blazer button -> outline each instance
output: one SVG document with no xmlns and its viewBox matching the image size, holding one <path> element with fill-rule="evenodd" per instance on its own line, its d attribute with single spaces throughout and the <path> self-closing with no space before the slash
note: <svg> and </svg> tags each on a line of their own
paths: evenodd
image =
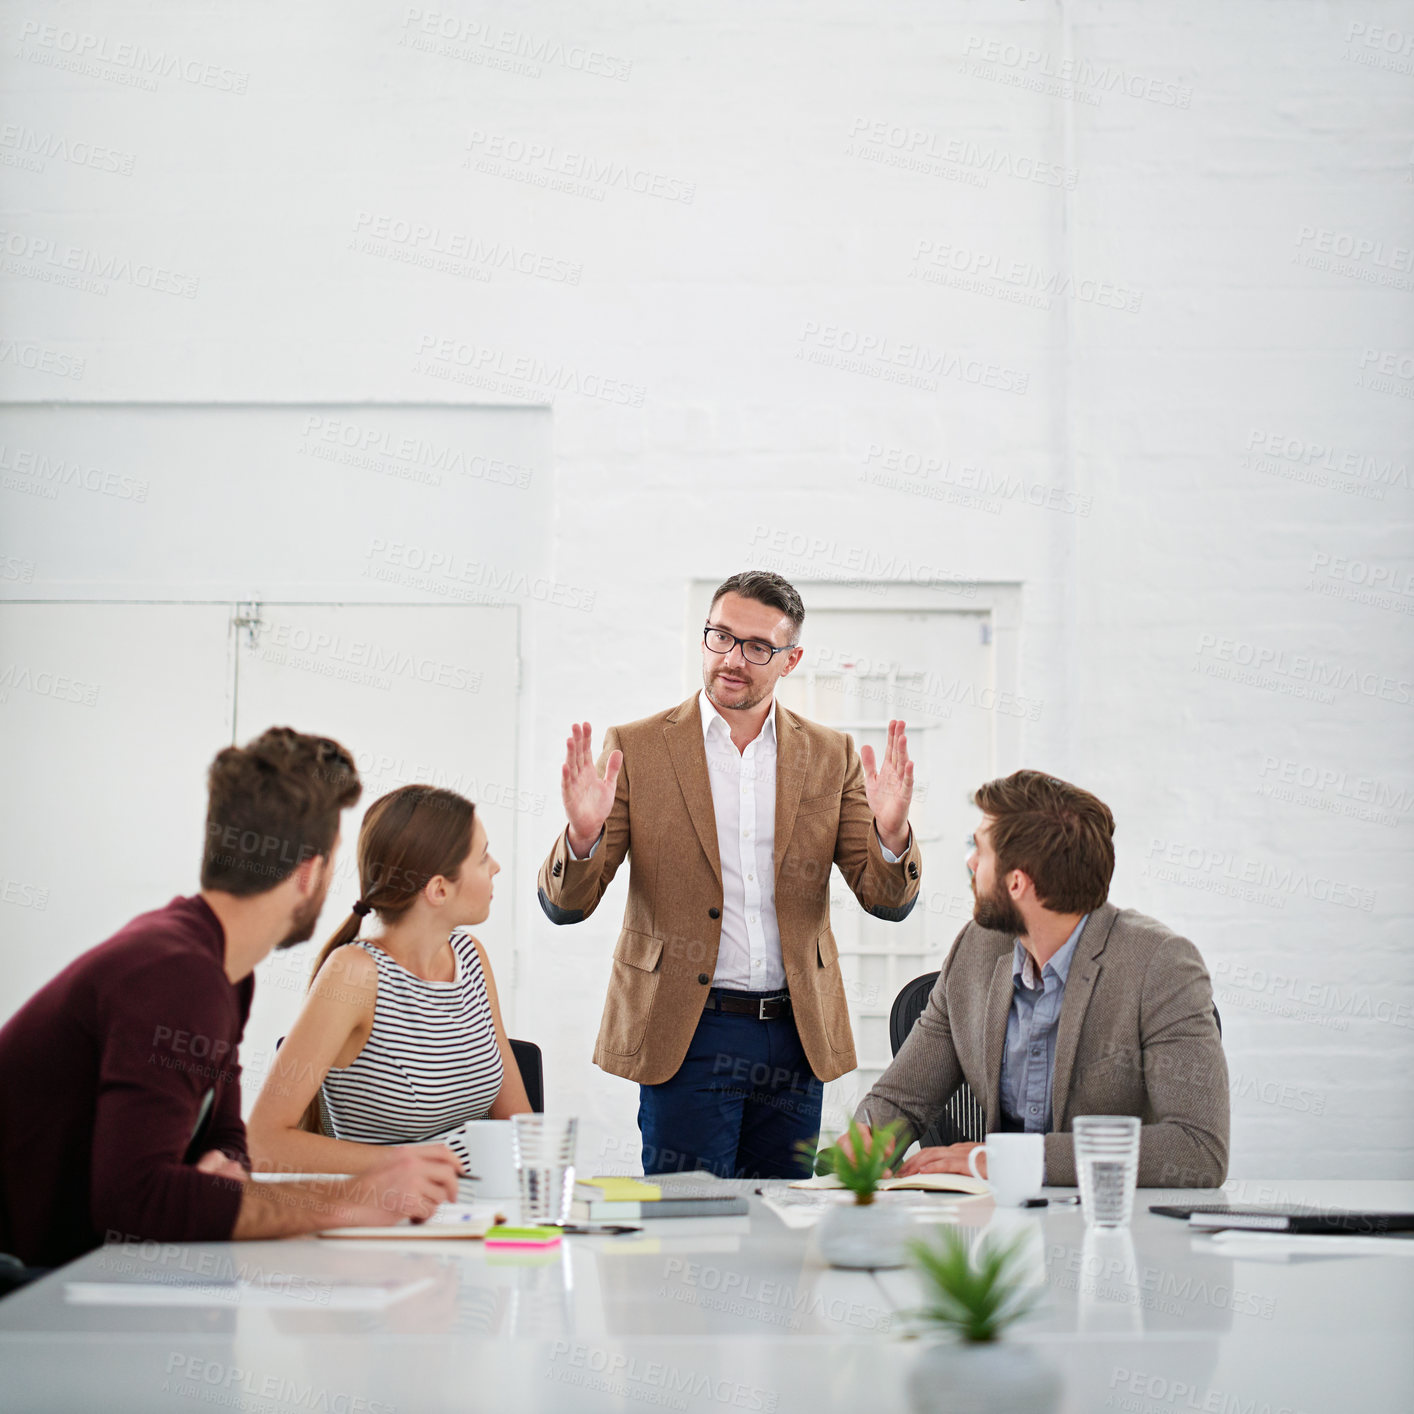
<svg viewBox="0 0 1414 1414">
<path fill-rule="evenodd" d="M 714 906 L 709 908 L 708 913 L 709 918 L 714 920 L 719 919 L 721 915 L 720 911 L 721 910 Z"/>
<path fill-rule="evenodd" d="M 706 985 L 710 982 L 710 976 L 705 973 L 699 973 L 697 981 L 698 980 L 699 984 Z"/>
<path fill-rule="evenodd" d="M 918 878 L 919 872 L 916 862 L 910 862 L 908 866 L 908 874 L 910 878 L 914 879 Z"/>
</svg>

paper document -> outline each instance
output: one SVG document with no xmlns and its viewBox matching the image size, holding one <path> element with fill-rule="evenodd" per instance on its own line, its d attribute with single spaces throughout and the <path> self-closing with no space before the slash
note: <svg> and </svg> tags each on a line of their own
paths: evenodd
<svg viewBox="0 0 1414 1414">
<path fill-rule="evenodd" d="M 251 1280 L 228 1280 L 194 1279 L 156 1282 L 66 1282 L 65 1301 L 71 1304 L 182 1307 L 235 1306 L 290 1309 L 359 1310 L 380 1310 L 432 1285 L 432 1277 L 406 1282 L 395 1281 L 353 1284 L 288 1274 Z"/>
<path fill-rule="evenodd" d="M 1327 1256 L 1376 1254 L 1414 1256 L 1414 1239 L 1395 1236 L 1372 1236 L 1308 1235 L 1228 1229 L 1204 1235 L 1204 1240 L 1219 1246 L 1224 1255 L 1236 1257 L 1275 1257 L 1285 1254 L 1322 1255 Z"/>
<path fill-rule="evenodd" d="M 362 1239 L 389 1238 L 413 1240 L 482 1239 L 493 1225 L 508 1220 L 503 1206 L 488 1202 L 472 1203 L 445 1203 L 439 1206 L 425 1223 L 415 1224 L 409 1221 L 383 1226 L 351 1226 L 324 1230 L 316 1234 L 322 1238 L 341 1238 Z"/>
<path fill-rule="evenodd" d="M 764 1205 L 790 1229 L 802 1229 L 812 1227 L 820 1221 L 828 1210 L 835 1205 L 826 1191 L 795 1193 L 783 1189 L 763 1191 L 761 1196 Z"/>
</svg>

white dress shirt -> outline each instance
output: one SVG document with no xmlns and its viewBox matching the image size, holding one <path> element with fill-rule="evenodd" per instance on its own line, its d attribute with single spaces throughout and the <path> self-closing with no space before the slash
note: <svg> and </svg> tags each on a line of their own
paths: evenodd
<svg viewBox="0 0 1414 1414">
<path fill-rule="evenodd" d="M 754 992 L 787 990 L 775 904 L 774 863 L 777 743 L 775 702 L 756 738 L 740 753 L 731 740 L 730 726 L 703 691 L 699 691 L 699 704 L 717 834 L 723 889 L 721 936 L 712 986 Z"/>
</svg>

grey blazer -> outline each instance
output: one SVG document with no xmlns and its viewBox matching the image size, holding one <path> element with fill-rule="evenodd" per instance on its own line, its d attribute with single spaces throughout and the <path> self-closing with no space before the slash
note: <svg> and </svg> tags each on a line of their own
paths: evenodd
<svg viewBox="0 0 1414 1414">
<path fill-rule="evenodd" d="M 1076 1184 L 1071 1127 L 1076 1115 L 1123 1114 L 1142 1118 L 1138 1185 L 1160 1187 L 1217 1187 L 1226 1177 L 1229 1139 L 1229 1081 L 1207 971 L 1195 946 L 1153 919 L 1107 902 L 1090 915 L 1070 966 L 1059 1019 L 1052 1087 L 1052 1131 L 1045 1136 L 1046 1182 L 1055 1186 Z M 856 1119 L 874 1126 L 901 1119 L 911 1144 L 935 1120 L 963 1078 L 985 1107 L 988 1131 L 1000 1125 L 999 1080 L 1012 992 L 1013 937 L 969 923 L 957 937 L 922 1014 L 891 1064 L 857 1108 Z"/>
</svg>

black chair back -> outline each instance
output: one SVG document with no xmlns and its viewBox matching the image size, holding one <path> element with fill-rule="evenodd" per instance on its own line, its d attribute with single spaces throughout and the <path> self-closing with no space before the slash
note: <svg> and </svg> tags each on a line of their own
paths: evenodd
<svg viewBox="0 0 1414 1414">
<path fill-rule="evenodd" d="M 917 1019 L 924 1009 L 939 975 L 936 971 L 919 976 L 905 985 L 893 1001 L 889 1022 L 890 1042 L 893 1055 L 897 1055 Z"/>
<path fill-rule="evenodd" d="M 538 1045 L 528 1041 L 508 1038 L 522 1078 L 533 1113 L 544 1113 L 542 1053 Z"/>
<path fill-rule="evenodd" d="M 919 1138 L 921 1148 L 964 1142 L 985 1142 L 986 1118 L 984 1107 L 964 1079 L 947 1101 L 943 1110 Z M 892 1052 L 896 1055 L 925 1007 L 939 974 L 935 971 L 915 978 L 900 990 L 891 1008 L 889 1027 Z"/>
<path fill-rule="evenodd" d="M 52 1269 L 27 1266 L 16 1257 L 6 1253 L 0 1253 L 0 1298 L 10 1294 L 42 1276 Z"/>
</svg>

